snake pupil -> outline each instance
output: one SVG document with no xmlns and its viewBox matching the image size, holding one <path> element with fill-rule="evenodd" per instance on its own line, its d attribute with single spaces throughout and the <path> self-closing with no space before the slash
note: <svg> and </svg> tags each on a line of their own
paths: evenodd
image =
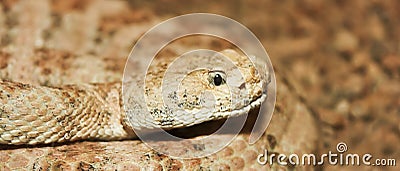
<svg viewBox="0 0 400 171">
<path fill-rule="evenodd" d="M 220 74 L 216 74 L 214 77 L 214 85 L 217 86 L 221 85 L 223 83 L 223 79 Z"/>
</svg>

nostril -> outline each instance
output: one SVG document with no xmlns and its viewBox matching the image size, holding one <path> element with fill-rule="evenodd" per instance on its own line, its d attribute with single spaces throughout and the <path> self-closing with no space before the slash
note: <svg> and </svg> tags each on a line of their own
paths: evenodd
<svg viewBox="0 0 400 171">
<path fill-rule="evenodd" d="M 243 83 L 239 86 L 239 90 L 240 88 L 241 90 L 245 88 L 245 83 Z"/>
</svg>

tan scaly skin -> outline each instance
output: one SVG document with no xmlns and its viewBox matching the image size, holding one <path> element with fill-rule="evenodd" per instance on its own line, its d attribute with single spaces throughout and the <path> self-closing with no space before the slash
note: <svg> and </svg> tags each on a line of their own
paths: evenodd
<svg viewBox="0 0 400 171">
<path fill-rule="evenodd" d="M 201 69 L 190 72 L 181 82 L 179 90 L 172 92 L 177 97 L 171 97 L 181 112 L 172 112 L 162 100 L 162 86 L 163 77 L 169 65 L 165 62 L 166 58 L 150 67 L 146 77 L 146 86 L 143 92 L 148 106 L 141 106 L 138 110 L 126 113 L 122 110 L 121 87 L 120 83 L 89 84 L 70 85 L 57 87 L 36 86 L 5 81 L 0 83 L 1 116 L 0 125 L 0 143 L 12 145 L 28 144 L 32 145 L 64 142 L 82 140 L 115 140 L 136 138 L 131 129 L 150 129 L 155 127 L 168 129 L 185 127 L 211 120 L 226 118 L 246 113 L 251 109 L 257 107 L 262 103 L 266 96 L 263 92 L 263 88 L 268 82 L 268 75 L 260 75 L 257 69 L 250 59 L 232 50 L 224 50 L 220 54 L 233 61 L 241 75 L 234 75 L 231 68 L 224 68 L 224 63 L 219 63 L 218 70 L 208 69 Z M 215 109 L 209 109 L 205 112 L 197 112 L 204 109 L 207 100 L 203 94 L 209 90 L 215 97 L 215 102 L 211 106 Z M 132 94 L 127 103 L 127 110 L 136 109 L 139 102 L 143 100 Z M 221 83 L 215 83 L 214 79 L 217 75 L 221 77 Z M 130 96 L 131 91 L 143 91 L 139 89 L 130 89 L 125 96 Z M 133 80 L 128 80 L 127 88 L 131 84 L 138 84 Z M 240 95 L 237 103 L 232 95 Z M 236 87 L 227 85 L 233 80 Z M 234 80 L 242 75 L 242 79 Z M 148 112 L 152 117 L 145 116 Z M 193 61 L 191 62 L 198 63 L 203 61 Z M 203 62 L 205 66 L 209 64 Z M 208 62 L 214 62 L 215 59 Z M 196 58 L 201 60 L 204 58 Z"/>
<path fill-rule="evenodd" d="M 15 99 L 22 98 L 29 99 L 24 95 L 35 94 L 41 95 L 52 94 L 51 96 L 39 96 L 29 101 L 22 102 L 14 101 L 18 106 L 11 105 L 11 109 L 30 110 L 38 103 L 30 103 L 36 100 L 49 102 L 53 100 L 52 105 L 46 107 L 39 103 L 39 108 L 43 108 L 44 113 L 55 110 L 50 107 L 65 108 L 65 112 L 76 111 L 70 107 L 94 106 L 86 111 L 93 114 L 99 110 L 102 117 L 101 123 L 108 123 L 101 128 L 96 126 L 86 134 L 72 128 L 62 127 L 61 133 L 54 134 L 43 140 L 46 135 L 35 135 L 39 141 L 52 141 L 61 140 L 58 134 L 72 133 L 76 136 L 67 136 L 69 141 L 93 136 L 97 138 L 112 139 L 111 135 L 129 138 L 135 136 L 129 131 L 129 125 L 121 125 L 121 118 L 111 116 L 122 116 L 118 111 L 120 107 L 120 86 L 118 82 L 121 77 L 128 50 L 137 35 L 148 29 L 154 21 L 160 21 L 156 17 L 149 15 L 146 22 L 134 23 L 134 27 L 128 23 L 120 23 L 112 18 L 131 16 L 125 14 L 136 11 L 129 9 L 125 1 L 90 1 L 80 10 L 63 9 L 49 1 L 42 1 L 17 1 L 7 5 L 7 10 L 0 14 L 2 25 L 7 20 L 13 20 L 6 30 L 1 32 L 2 36 L 8 38 L 1 50 L 0 57 L 0 77 L 3 81 L 0 86 L 8 93 L 2 92 L 2 105 L 13 101 L 3 102 L 3 99 Z M 11 146 L 1 145 L 0 156 L 0 170 L 54 170 L 58 169 L 73 170 L 136 170 L 143 168 L 158 170 L 177 170 L 181 169 L 192 170 L 255 170 L 272 168 L 279 169 L 289 169 L 291 167 L 262 165 L 258 164 L 256 160 L 258 155 L 266 149 L 271 152 L 288 154 L 293 153 L 301 154 L 314 152 L 317 139 L 317 132 L 313 118 L 309 111 L 283 80 L 277 71 L 277 102 L 276 109 L 271 122 L 266 132 L 257 143 L 252 145 L 248 143 L 249 132 L 245 130 L 228 146 L 219 152 L 207 157 L 188 160 L 174 159 L 159 153 L 151 149 L 139 140 L 109 141 L 94 142 L 88 141 L 63 144 L 55 144 L 27 146 Z M 53 119 L 64 115 L 46 118 L 34 114 L 32 118 L 26 118 L 19 124 L 34 125 L 34 121 L 27 123 L 31 119 L 41 119 L 36 123 L 43 123 L 47 118 L 53 125 L 53 132 L 61 122 L 54 123 Z M 3 141 L 3 143 L 18 143 L 35 142 L 36 138 L 28 139 L 20 138 L 17 130 L 14 135 L 7 137 L 13 139 Z M 183 133 L 192 132 L 199 132 L 211 129 L 210 125 L 199 124 L 191 130 L 182 129 Z M 110 17 L 119 24 L 117 28 L 104 24 L 99 16 Z M 92 103 L 81 103 L 71 98 L 60 99 L 67 94 L 79 96 L 78 100 L 94 102 Z M 192 144 L 193 149 L 202 151 L 202 144 Z M 13 119 L 2 114 L 11 111 L 2 109 L 1 118 Z M 52 20 L 61 17 L 59 26 Z M 103 42 L 95 42 L 95 36 L 99 37 Z M 208 46 L 214 47 L 214 43 L 204 42 Z M 184 149 L 176 147 L 179 152 L 186 153 Z M 100 121 L 100 117 L 96 117 L 92 122 Z M 160 142 L 160 145 L 171 145 L 166 142 Z M 309 167 L 297 167 L 306 171 Z M 41 129 L 33 126 L 26 129 Z M 107 34 L 109 30 L 114 31 L 112 35 Z M 98 82 L 97 86 L 89 83 L 91 82 Z M 55 16 L 53 14 L 58 11 L 62 11 Z M 130 31 L 139 29 L 138 33 Z M 96 30 L 104 30 L 98 34 Z M 63 124 L 73 124 L 73 121 Z M 50 35 L 46 39 L 44 35 Z M 104 137 L 98 137 L 99 133 Z M 75 86 L 65 86 L 71 84 Z"/>
<path fill-rule="evenodd" d="M 125 116 L 120 107 L 121 99 L 121 83 L 83 84 L 56 87 L 38 86 L 5 81 L 1 83 L 1 91 L 2 107 L 2 124 L 7 126 L 2 128 L 2 144 L 36 144 L 93 139 L 104 140 L 131 139 L 135 138 L 129 121 L 124 120 Z M 237 137 L 229 146 L 222 151 L 206 158 L 191 160 L 183 160 L 171 159 L 164 155 L 154 158 L 158 153 L 141 144 L 137 144 L 137 140 L 131 141 L 97 143 L 93 142 L 75 143 L 67 146 L 31 148 L 29 150 L 41 155 L 30 155 L 24 159 L 30 159 L 25 163 L 24 168 L 45 168 L 50 165 L 43 163 L 49 163 L 52 168 L 80 168 L 82 162 L 88 162 L 91 167 L 100 168 L 113 168 L 128 165 L 132 167 L 158 167 L 167 168 L 179 162 L 178 166 L 188 169 L 195 169 L 200 167 L 213 168 L 251 168 L 272 167 L 268 165 L 259 165 L 256 161 L 256 156 L 266 149 L 276 152 L 299 152 L 303 153 L 314 148 L 315 141 L 315 131 L 312 118 L 305 107 L 295 98 L 291 97 L 286 86 L 282 83 L 278 93 L 278 109 L 267 133 L 254 145 L 248 145 L 248 132 L 252 125 L 247 125 L 244 132 Z M 185 89 L 185 83 L 196 83 L 200 86 L 204 86 L 213 91 L 225 92 L 217 89 L 224 85 L 216 86 L 210 81 L 209 77 L 215 75 L 214 70 L 199 70 L 192 73 L 182 81 L 182 87 L 177 94 L 198 92 L 198 89 Z M 257 101 L 260 95 L 262 80 L 252 69 L 244 67 L 240 69 L 248 83 L 247 87 L 256 87 L 258 91 L 250 91 L 251 102 Z M 10 150 L 3 150 L 0 154 L 7 154 L 9 161 L 4 166 L 13 166 L 12 160 L 27 152 L 20 145 L 15 149 L 9 146 Z M 82 154 L 72 158 L 65 156 L 61 159 L 53 159 L 53 153 L 65 148 Z M 112 160 L 117 156 L 124 156 L 124 160 L 112 164 L 107 161 L 93 162 L 92 159 L 100 156 L 114 156 Z M 228 50 L 223 53 L 232 59 L 239 58 L 243 66 L 251 66 L 246 62 L 247 57 L 240 55 L 234 51 Z M 201 124 L 187 131 L 199 132 L 213 128 L 208 125 Z M 149 70 L 153 70 L 162 65 L 156 62 Z M 157 164 L 160 160 L 170 160 L 170 163 Z M 296 108 L 283 109 L 283 106 L 294 105 Z M 299 123 L 308 123 L 306 127 L 298 127 Z M 219 119 L 230 115 L 221 115 L 212 119 Z M 223 109 L 233 114 L 234 109 Z M 149 81 L 158 81 L 151 77 L 147 77 Z M 194 106 L 182 105 L 191 110 Z M 115 149 L 120 146 L 124 147 L 122 151 Z M 206 121 L 199 119 L 195 124 Z M 149 159 L 143 158 L 143 154 L 148 155 Z M 167 141 L 160 144 L 171 145 Z M 257 115 L 251 114 L 250 117 L 254 118 Z M 232 159 L 239 163 L 231 163 Z M 141 160 L 154 161 L 149 163 Z M 180 124 L 175 127 L 185 127 Z M 182 99 L 186 102 L 191 99 Z M 218 73 L 223 72 L 219 68 Z M 192 81 L 197 78 L 205 78 Z M 258 110 L 252 110 L 253 114 Z M 159 90 L 154 88 L 154 92 Z M 18 100 L 22 98 L 26 100 Z"/>
</svg>

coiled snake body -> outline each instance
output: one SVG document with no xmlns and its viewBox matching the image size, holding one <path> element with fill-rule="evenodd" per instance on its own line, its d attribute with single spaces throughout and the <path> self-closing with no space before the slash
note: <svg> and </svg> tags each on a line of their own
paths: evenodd
<svg viewBox="0 0 400 171">
<path fill-rule="evenodd" d="M 92 139 L 97 140 L 113 140 L 134 138 L 133 129 L 150 129 L 155 126 L 169 129 L 189 126 L 212 120 L 238 115 L 258 106 L 266 97 L 262 92 L 263 86 L 267 83 L 265 76 L 261 77 L 249 59 L 233 50 L 225 50 L 221 53 L 232 60 L 240 69 L 243 78 L 237 84 L 237 88 L 228 86 L 226 82 L 239 76 L 221 69 L 217 71 L 206 69 L 193 71 L 181 81 L 181 89 L 173 93 L 177 99 L 177 104 L 185 110 L 194 110 L 201 109 L 206 100 L 202 95 L 205 90 L 212 91 L 216 97 L 215 108 L 209 112 L 193 114 L 185 113 L 180 115 L 175 112 L 170 114 L 162 101 L 161 92 L 162 79 L 168 67 L 165 63 L 167 59 L 163 58 L 163 62 L 157 63 L 151 67 L 146 77 L 148 86 L 144 89 L 149 109 L 143 106 L 137 107 L 139 101 L 138 96 L 129 97 L 127 106 L 136 106 L 138 112 L 125 113 L 121 106 L 122 96 L 120 83 L 90 84 L 82 84 L 57 87 L 35 86 L 11 82 L 0 82 L 0 93 L 2 108 L 1 115 L 0 144 L 38 144 Z M 242 99 L 235 104 L 231 103 L 231 90 Z M 153 120 L 144 116 L 146 110 L 150 110 Z M 142 91 L 138 90 L 127 90 L 128 96 L 131 91 Z M 134 84 L 138 84 L 133 80 L 128 80 Z"/>
</svg>

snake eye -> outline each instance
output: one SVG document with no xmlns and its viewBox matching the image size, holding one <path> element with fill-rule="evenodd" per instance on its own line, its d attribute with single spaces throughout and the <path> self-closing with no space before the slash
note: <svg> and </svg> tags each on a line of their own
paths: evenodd
<svg viewBox="0 0 400 171">
<path fill-rule="evenodd" d="M 222 76 L 218 74 L 217 73 L 214 77 L 214 85 L 218 86 L 222 84 L 223 82 Z"/>
<path fill-rule="evenodd" d="M 210 73 L 210 78 L 209 80 L 213 85 L 218 86 L 219 86 L 225 83 L 226 81 L 226 76 L 224 72 L 220 71 L 214 71 Z"/>
</svg>

